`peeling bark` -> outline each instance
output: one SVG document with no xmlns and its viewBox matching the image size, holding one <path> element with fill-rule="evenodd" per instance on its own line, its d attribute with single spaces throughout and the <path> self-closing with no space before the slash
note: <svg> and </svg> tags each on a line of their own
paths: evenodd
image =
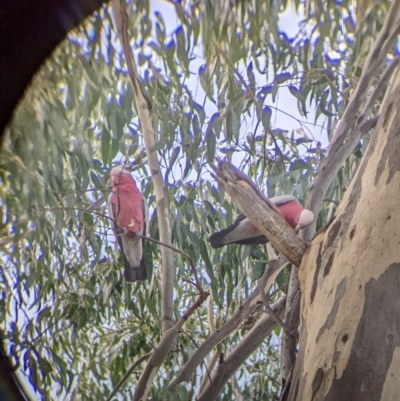
<svg viewBox="0 0 400 401">
<path fill-rule="evenodd" d="M 299 271 L 300 284 L 302 293 L 300 348 L 288 400 L 293 401 L 308 400 L 339 401 L 386 401 L 399 399 L 400 383 L 397 376 L 400 363 L 400 214 L 399 200 L 400 188 L 400 112 L 396 106 L 400 101 L 400 71 L 396 77 L 385 100 L 375 134 L 353 181 L 339 206 L 333 221 L 328 228 L 317 236 L 304 256 Z"/>
<path fill-rule="evenodd" d="M 387 53 L 396 40 L 400 30 L 400 0 L 394 0 L 391 5 L 384 24 L 372 47 L 364 64 L 362 74 L 356 88 L 352 94 L 346 109 L 332 137 L 328 153 L 318 169 L 306 203 L 306 208 L 312 211 L 316 217 L 321 209 L 323 199 L 336 175 L 359 141 L 371 129 L 377 125 L 378 117 L 369 117 L 375 101 L 381 92 L 386 89 L 394 71 L 398 69 L 399 61 L 397 56 L 388 67 L 373 91 L 367 96 L 368 91 L 372 83 L 372 79 L 378 72 L 380 67 L 387 58 Z M 290 386 L 287 381 L 290 370 L 289 366 L 293 366 L 295 362 L 295 343 L 285 334 L 282 339 L 281 362 L 281 375 L 284 388 L 281 399 L 287 401 L 287 392 Z M 285 317 L 285 321 L 291 321 L 295 324 L 299 322 L 299 303 L 292 302 L 300 287 L 297 271 L 292 270 Z M 308 244 L 315 236 L 316 220 L 302 231 L 299 237 Z M 297 380 L 295 387 L 291 388 L 292 400 L 299 386 L 299 367 L 293 374 L 292 379 Z M 335 254 L 331 253 L 328 258 L 324 271 L 329 274 L 334 261 Z M 317 284 L 319 279 L 319 269 L 314 271 L 315 279 L 311 294 L 315 294 Z M 316 257 L 321 263 L 323 254 L 319 253 Z M 355 224 L 350 233 L 353 238 L 355 234 Z M 301 352 L 297 357 L 302 360 L 303 356 Z M 361 110 L 364 99 L 366 103 Z M 304 327 L 301 332 L 307 333 Z M 388 97 L 388 89 L 384 97 Z"/>
</svg>

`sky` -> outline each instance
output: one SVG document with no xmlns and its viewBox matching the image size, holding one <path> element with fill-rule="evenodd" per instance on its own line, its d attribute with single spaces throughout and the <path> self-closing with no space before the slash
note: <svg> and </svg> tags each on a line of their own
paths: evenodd
<svg viewBox="0 0 400 401">
<path fill-rule="evenodd" d="M 309 139 L 321 142 L 322 148 L 328 147 L 328 140 L 326 130 L 322 128 L 320 121 L 314 124 L 316 110 L 308 108 L 307 117 L 303 117 L 299 111 L 297 99 L 292 95 L 287 87 L 281 86 L 274 104 L 271 96 L 267 96 L 263 106 L 270 106 L 272 110 L 271 128 L 287 131 L 289 137 L 293 131 L 297 139 L 305 136 Z M 219 111 L 214 103 L 208 100 L 204 103 L 206 95 L 200 84 L 198 69 L 206 63 L 202 56 L 202 48 L 195 52 L 196 58 L 190 63 L 190 70 L 195 73 L 186 78 L 187 85 L 192 91 L 192 95 L 199 104 L 203 104 L 206 115 L 206 124 L 213 115 Z M 174 6 L 169 1 L 159 0 L 151 0 L 151 13 L 159 12 L 163 17 L 166 27 L 166 36 L 172 35 L 179 25 L 179 21 L 176 15 Z M 295 37 L 298 33 L 302 16 L 297 15 L 293 7 L 288 7 L 284 12 L 280 14 L 279 27 L 290 38 Z M 261 135 L 264 131 L 261 124 L 257 125 L 257 119 L 251 107 L 252 116 L 241 117 L 240 128 L 240 143 L 245 142 L 246 136 Z M 271 65 L 268 74 L 261 75 L 255 67 L 253 70 L 258 88 L 273 83 L 274 73 Z M 237 168 L 242 168 L 246 152 L 237 150 L 233 153 L 231 161 Z M 192 185 L 197 183 L 198 178 L 196 170 L 192 170 L 186 178 L 185 182 Z M 299 147 L 300 156 L 305 156 L 308 148 L 315 148 L 317 142 L 309 142 Z M 213 181 L 210 174 L 211 170 L 207 164 L 201 175 L 203 179 Z M 293 194 L 302 197 L 303 191 L 300 185 L 293 189 Z M 172 177 L 179 180 L 181 172 L 176 165 L 177 170 L 173 169 Z M 237 68 L 245 77 L 247 65 L 243 64 Z M 267 186 L 261 189 L 269 196 Z M 219 142 L 216 147 L 223 148 L 223 143 Z M 273 152 L 273 144 L 269 148 Z M 267 141 L 272 139 L 267 136 Z"/>
<path fill-rule="evenodd" d="M 321 128 L 314 126 L 313 122 L 315 117 L 313 110 L 310 110 L 307 120 L 302 117 L 298 110 L 297 101 L 287 88 L 280 88 L 276 103 L 272 103 L 271 99 L 267 100 L 265 105 L 273 106 L 286 112 L 288 114 L 280 113 L 274 113 L 272 123 L 274 127 L 284 129 L 290 131 L 299 129 L 300 126 L 296 119 L 308 122 L 307 126 L 310 131 L 306 131 L 307 135 L 313 136 L 322 142 L 323 147 L 328 144 L 326 135 L 321 135 Z M 177 27 L 179 22 L 173 6 L 170 2 L 163 0 L 151 0 L 152 13 L 158 12 L 163 15 L 167 29 L 167 35 L 171 35 Z M 297 15 L 293 7 L 289 6 L 280 16 L 279 26 L 289 37 L 293 37 L 298 33 L 301 16 Z M 189 81 L 189 87 L 192 87 L 194 92 L 198 94 L 199 98 L 204 98 L 205 95 L 198 81 L 198 76 L 192 76 Z M 261 86 L 269 84 L 270 82 L 265 81 L 265 76 L 262 76 L 254 69 L 256 77 L 256 82 Z M 207 117 L 211 117 L 217 111 L 211 103 L 206 106 Z M 251 126 L 247 127 L 245 126 L 241 129 L 246 129 L 251 132 Z M 198 68 L 202 64 L 201 60 L 197 60 Z M 269 77 L 273 76 L 272 71 L 270 72 Z M 243 65 L 243 71 L 247 67 Z M 292 115 L 294 118 L 287 116 Z"/>
</svg>

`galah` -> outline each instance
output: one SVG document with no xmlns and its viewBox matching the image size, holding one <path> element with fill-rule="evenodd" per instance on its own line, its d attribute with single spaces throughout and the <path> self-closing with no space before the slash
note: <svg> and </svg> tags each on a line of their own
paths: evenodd
<svg viewBox="0 0 400 401">
<path fill-rule="evenodd" d="M 124 256 L 124 274 L 126 281 L 131 282 L 148 279 L 144 260 L 144 239 L 139 236 L 146 235 L 147 215 L 147 206 L 143 196 L 137 187 L 136 183 L 130 172 L 121 166 L 112 168 L 110 175 L 113 188 L 108 201 L 108 209 L 112 227 L 120 248 Z"/>
<path fill-rule="evenodd" d="M 225 229 L 211 235 L 208 239 L 212 248 L 218 248 L 228 244 L 242 244 L 246 245 L 253 244 L 262 244 L 268 242 L 267 238 L 262 234 L 244 214 L 239 214 L 234 223 Z M 277 207 L 289 225 L 294 229 L 300 229 L 305 227 L 311 223 L 314 219 L 314 214 L 309 210 L 302 207 L 296 197 L 289 195 L 284 195 L 271 198 L 270 199 Z"/>
</svg>

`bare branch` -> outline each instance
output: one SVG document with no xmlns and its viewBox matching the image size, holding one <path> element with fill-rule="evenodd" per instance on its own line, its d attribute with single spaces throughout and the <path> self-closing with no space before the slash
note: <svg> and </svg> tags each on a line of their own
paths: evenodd
<svg viewBox="0 0 400 401">
<path fill-rule="evenodd" d="M 143 238 L 148 241 L 153 242 L 166 247 L 183 255 L 188 261 L 195 279 L 195 283 L 189 282 L 195 285 L 195 286 L 199 291 L 200 293 L 204 291 L 201 286 L 195 266 L 193 259 L 188 254 L 181 250 L 171 245 L 166 244 L 162 242 L 146 236 L 141 236 L 141 238 Z"/>
<path fill-rule="evenodd" d="M 292 331 L 274 312 L 269 303 L 269 299 L 265 293 L 264 289 L 260 281 L 258 285 L 259 289 L 259 293 L 262 301 L 264 305 L 266 311 L 270 316 L 282 329 L 289 333 Z"/>
<path fill-rule="evenodd" d="M 250 311 L 251 305 L 257 303 L 259 298 L 259 290 L 260 286 L 257 286 L 250 296 L 242 304 L 231 318 L 223 325 L 219 328 L 204 341 L 185 364 L 182 368 L 168 390 L 173 391 L 176 386 L 183 382 L 188 382 L 196 369 L 200 364 L 216 345 L 225 339 L 225 338 L 239 327 L 241 323 L 247 316 Z M 264 291 L 268 291 L 276 277 L 288 263 L 287 259 L 283 256 L 278 259 L 272 261 L 259 281 Z"/>
<path fill-rule="evenodd" d="M 365 62 L 360 80 L 350 99 L 349 103 L 333 135 L 327 156 L 318 169 L 307 203 L 307 208 L 313 211 L 315 215 L 318 215 L 322 202 L 331 183 L 338 171 L 359 141 L 362 135 L 368 132 L 367 128 L 371 128 L 375 119 L 367 120 L 369 114 L 373 106 L 372 102 L 376 100 L 382 89 L 389 80 L 391 75 L 399 63 L 398 59 L 394 60 L 384 73 L 374 92 L 368 100 L 362 112 L 360 112 L 361 106 L 366 97 L 367 92 L 372 83 L 374 76 L 386 58 L 387 52 L 394 43 L 400 31 L 400 1 L 394 1 L 389 9 L 386 20 Z M 315 233 L 315 222 L 304 231 L 309 234 L 302 238 L 310 240 Z"/>
<path fill-rule="evenodd" d="M 211 166 L 215 172 L 215 177 L 221 187 L 225 189 L 242 211 L 262 233 L 268 238 L 270 242 L 288 258 L 295 266 L 299 266 L 303 255 L 307 247 L 296 234 L 294 230 L 290 228 L 275 205 L 261 194 L 255 185 L 249 180 L 247 176 L 237 169 L 230 163 L 226 161 L 219 160 L 217 166 Z"/>
<path fill-rule="evenodd" d="M 371 95 L 368 98 L 363 110 L 362 115 L 368 116 L 374 106 L 376 101 L 381 93 L 387 88 L 389 81 L 394 71 L 399 64 L 400 60 L 399 58 L 394 58 L 387 68 L 380 79 Z"/>
<path fill-rule="evenodd" d="M 151 171 L 156 200 L 158 224 L 159 224 L 160 240 L 163 244 L 171 245 L 171 231 L 169 218 L 167 189 L 164 183 L 157 154 L 154 150 L 156 142 L 154 130 L 152 126 L 149 107 L 151 108 L 138 73 L 128 35 L 128 18 L 125 1 L 121 0 L 113 0 L 112 7 L 119 38 L 122 46 L 125 57 L 134 94 L 135 103 L 143 135 L 149 167 Z M 161 247 L 162 271 L 162 300 L 161 311 L 162 331 L 164 332 L 173 326 L 173 287 L 175 279 L 175 270 L 173 264 L 173 258 L 171 250 L 166 247 Z"/>
<path fill-rule="evenodd" d="M 202 292 L 194 304 L 189 307 L 176 324 L 175 326 L 163 333 L 160 341 L 150 358 L 140 377 L 133 397 L 133 401 L 138 401 L 147 399 L 153 380 L 161 365 L 164 361 L 172 347 L 180 330 L 189 317 L 205 300 L 210 295 L 206 292 Z"/>
<path fill-rule="evenodd" d="M 301 295 L 299 286 L 298 269 L 292 269 L 289 285 L 287 296 L 287 299 L 285 315 L 285 322 L 291 329 L 291 331 L 284 331 L 282 335 L 281 358 L 281 369 L 280 367 L 282 381 L 287 381 L 289 373 L 295 362 L 296 358 L 296 346 L 298 337 L 297 330 L 300 319 L 300 297 Z"/>
<path fill-rule="evenodd" d="M 218 366 L 216 371 L 212 378 L 212 382 L 209 382 L 203 391 L 198 396 L 197 401 L 207 401 L 214 400 L 227 382 L 234 373 L 242 364 L 259 346 L 263 341 L 277 325 L 275 321 L 270 316 L 264 315 L 253 327 L 247 334 L 243 340 L 232 350 Z M 274 305 L 274 312 L 280 317 L 284 317 L 284 310 L 286 302 L 286 297 L 282 296 Z"/>
</svg>

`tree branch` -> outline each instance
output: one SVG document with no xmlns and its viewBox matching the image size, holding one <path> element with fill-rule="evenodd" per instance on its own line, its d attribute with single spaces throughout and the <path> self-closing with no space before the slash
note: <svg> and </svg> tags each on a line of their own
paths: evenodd
<svg viewBox="0 0 400 401">
<path fill-rule="evenodd" d="M 148 395 L 154 378 L 158 370 L 170 351 L 180 330 L 189 317 L 205 300 L 208 296 L 210 294 L 206 292 L 202 292 L 194 304 L 188 308 L 176 324 L 175 326 L 164 332 L 159 343 L 153 352 L 140 377 L 133 397 L 133 401 L 147 400 Z"/>
<path fill-rule="evenodd" d="M 201 286 L 195 266 L 194 262 L 190 255 L 189 255 L 183 251 L 171 245 L 166 244 L 160 241 L 159 241 L 147 236 L 141 236 L 141 238 L 145 239 L 145 240 L 153 242 L 166 247 L 183 255 L 188 261 L 195 279 L 195 283 L 193 283 L 200 293 L 204 291 Z"/>
<path fill-rule="evenodd" d="M 152 353 L 150 352 L 143 355 L 135 361 L 125 374 L 120 380 L 113 390 L 109 396 L 106 401 L 111 401 L 121 387 L 127 380 L 137 366 L 141 363 L 146 360 L 150 357 Z"/>
<path fill-rule="evenodd" d="M 285 380 L 282 384 L 282 388 L 281 393 L 279 399 L 279 401 L 284 401 L 285 397 L 288 395 L 288 391 L 290 387 L 290 385 L 292 378 L 294 370 L 294 364 L 287 375 L 287 380 Z"/>
<path fill-rule="evenodd" d="M 262 286 L 261 282 L 260 281 L 258 285 L 259 287 L 259 293 L 264 306 L 267 313 L 285 332 L 291 333 L 291 331 L 289 327 L 282 321 L 279 316 L 277 316 L 271 307 L 269 303 L 269 300 Z"/>
<path fill-rule="evenodd" d="M 249 179 L 247 176 L 237 169 L 230 163 L 226 161 L 218 160 L 218 166 L 211 166 L 215 172 L 214 176 L 221 187 L 225 189 L 242 211 L 262 233 L 268 238 L 270 242 L 296 266 L 300 265 L 302 257 L 307 247 L 307 246 L 288 225 L 275 205 L 265 197 Z"/>
<path fill-rule="evenodd" d="M 157 214 L 160 236 L 160 241 L 165 244 L 171 245 L 171 231 L 169 217 L 169 212 L 167 190 L 160 168 L 157 152 L 153 151 L 156 143 L 154 131 L 151 121 L 148 100 L 138 73 L 132 49 L 129 42 L 128 31 L 128 17 L 125 2 L 121 5 L 120 0 L 114 0 L 112 3 L 113 14 L 119 37 L 125 57 L 134 94 L 135 103 L 146 149 L 147 158 L 152 177 L 156 200 Z M 173 326 L 173 287 L 175 279 L 175 273 L 171 249 L 164 246 L 160 249 L 162 262 L 162 300 L 161 311 L 162 331 L 164 332 Z"/>
<path fill-rule="evenodd" d="M 298 337 L 297 330 L 300 320 L 300 296 L 301 296 L 299 284 L 298 271 L 297 269 L 292 269 L 287 296 L 287 299 L 285 315 L 285 322 L 291 329 L 291 331 L 284 331 L 282 335 L 281 356 L 280 361 L 281 366 L 280 369 L 282 382 L 286 383 L 289 374 L 295 362 L 297 349 L 296 348 L 297 339 Z"/>
<path fill-rule="evenodd" d="M 387 68 L 380 79 L 371 95 L 368 98 L 363 110 L 362 115 L 366 116 L 370 113 L 374 106 L 376 101 L 381 93 L 387 88 L 390 79 L 394 71 L 399 64 L 400 60 L 397 56 L 392 61 Z"/>
<path fill-rule="evenodd" d="M 372 107 L 372 101 L 375 101 L 380 92 L 381 88 L 384 88 L 399 61 L 396 58 L 386 70 L 372 95 L 368 100 L 362 112 L 360 114 L 361 105 L 364 100 L 375 75 L 386 58 L 387 52 L 394 43 L 400 31 L 400 1 L 396 0 L 392 4 L 388 12 L 386 20 L 364 64 L 363 71 L 357 86 L 352 95 L 344 113 L 332 137 L 328 153 L 318 169 L 313 185 L 310 192 L 306 206 L 317 216 L 321 207 L 323 199 L 330 185 L 338 171 L 359 141 L 362 136 L 367 132 L 366 129 L 371 127 L 372 119 L 369 124 L 367 119 Z M 315 233 L 316 221 L 303 231 L 309 234 L 304 237 L 305 240 L 312 238 Z M 353 132 L 350 131 L 354 125 Z"/>
<path fill-rule="evenodd" d="M 242 364 L 259 346 L 265 338 L 277 325 L 275 321 L 268 315 L 265 315 L 257 321 L 257 322 L 244 338 L 227 356 L 218 366 L 217 369 L 212 378 L 212 382 L 209 382 L 203 391 L 198 396 L 197 401 L 207 401 L 214 400 L 227 382 L 234 373 Z M 282 296 L 274 305 L 274 312 L 280 317 L 284 317 L 284 310 L 286 302 L 286 297 Z"/>
<path fill-rule="evenodd" d="M 189 382 L 195 370 L 216 345 L 218 344 L 239 327 L 241 323 L 247 316 L 249 314 L 251 305 L 257 303 L 260 298 L 259 290 L 260 286 L 267 292 L 272 284 L 276 277 L 288 263 L 287 259 L 284 257 L 279 257 L 281 258 L 272 261 L 269 265 L 259 281 L 260 285 L 258 285 L 250 295 L 243 303 L 229 320 L 219 328 L 204 341 L 185 364 L 179 372 L 177 376 L 170 386 L 168 391 L 173 391 L 176 386 L 183 382 Z"/>
</svg>

